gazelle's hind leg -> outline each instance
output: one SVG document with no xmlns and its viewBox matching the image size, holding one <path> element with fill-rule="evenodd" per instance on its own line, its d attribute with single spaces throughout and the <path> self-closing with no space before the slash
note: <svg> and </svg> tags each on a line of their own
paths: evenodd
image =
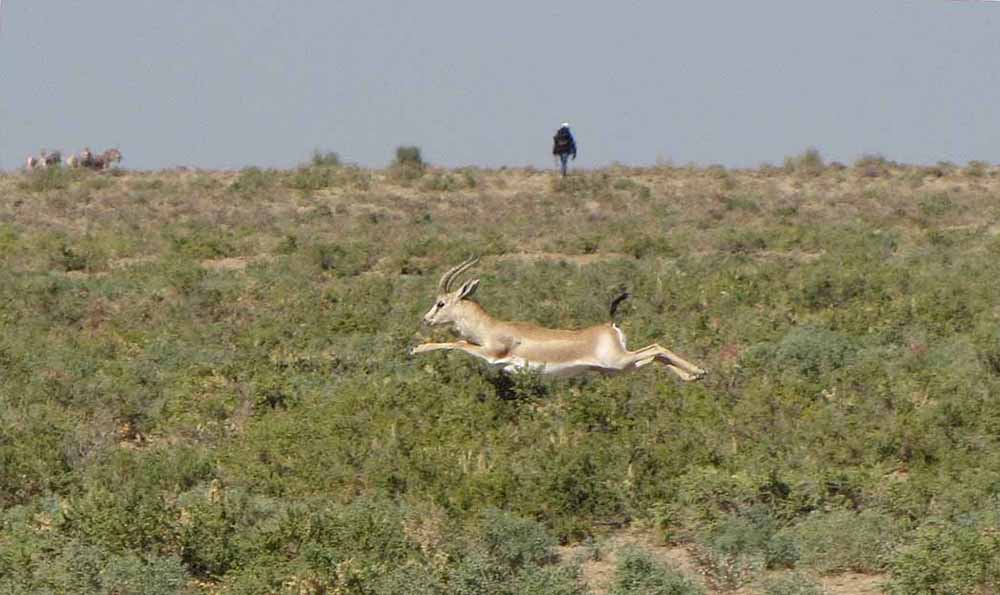
<svg viewBox="0 0 1000 595">
<path fill-rule="evenodd" d="M 698 380 L 706 375 L 705 370 L 689 362 L 658 344 L 653 344 L 638 350 L 626 352 L 623 359 L 626 366 L 632 365 L 638 368 L 658 360 L 683 380 L 688 381 Z"/>
</svg>

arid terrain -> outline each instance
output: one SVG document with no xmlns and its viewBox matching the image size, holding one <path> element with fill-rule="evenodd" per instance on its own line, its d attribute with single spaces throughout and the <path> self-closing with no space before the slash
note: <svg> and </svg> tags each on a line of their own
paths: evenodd
<svg viewBox="0 0 1000 595">
<path fill-rule="evenodd" d="M 666 165 L 557 173 L 530 169 L 434 168 L 417 159 L 377 171 L 343 164 L 329 154 L 293 170 L 13 171 L 0 176 L 0 589 L 12 593 L 318 593 L 745 594 L 992 593 L 1000 589 L 1000 235 L 1000 168 L 985 164 L 902 165 L 874 156 L 841 166 L 808 151 L 779 165 L 747 170 Z M 528 374 L 505 376 L 460 353 L 408 354 L 419 341 L 450 336 L 446 329 L 420 327 L 442 271 L 479 254 L 477 302 L 496 317 L 567 329 L 605 322 L 612 297 L 630 291 L 618 317 L 632 347 L 658 342 L 708 370 L 705 380 L 688 384 L 654 365 L 630 375 L 551 380 Z"/>
</svg>

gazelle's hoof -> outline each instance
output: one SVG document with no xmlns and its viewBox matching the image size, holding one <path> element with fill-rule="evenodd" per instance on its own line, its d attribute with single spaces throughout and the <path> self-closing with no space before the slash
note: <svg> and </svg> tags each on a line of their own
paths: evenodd
<svg viewBox="0 0 1000 595">
<path fill-rule="evenodd" d="M 706 377 L 707 371 L 699 368 L 699 369 L 687 373 L 686 377 L 683 378 L 685 381 L 692 382 L 700 381 Z"/>
</svg>

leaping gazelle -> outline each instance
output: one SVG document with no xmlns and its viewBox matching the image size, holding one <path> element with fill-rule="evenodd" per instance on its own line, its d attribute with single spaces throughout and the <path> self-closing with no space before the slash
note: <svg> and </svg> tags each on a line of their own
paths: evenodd
<svg viewBox="0 0 1000 595">
<path fill-rule="evenodd" d="M 449 270 L 440 278 L 436 302 L 423 317 L 423 322 L 430 325 L 452 324 L 463 340 L 447 343 L 425 343 L 412 348 L 412 355 L 437 350 L 459 350 L 479 358 L 508 372 L 528 368 L 547 375 L 568 377 L 591 371 L 613 374 L 633 370 L 654 362 L 660 362 L 686 382 L 701 379 L 706 372 L 658 344 L 653 344 L 636 351 L 628 351 L 624 334 L 613 321 L 579 330 L 563 330 L 543 328 L 529 323 L 495 320 L 477 303 L 468 299 L 479 287 L 479 279 L 468 280 L 453 292 L 451 288 L 456 278 L 476 263 L 479 258 L 472 258 Z M 619 302 L 628 296 L 624 294 L 613 301 L 611 307 L 612 319 Z"/>
</svg>

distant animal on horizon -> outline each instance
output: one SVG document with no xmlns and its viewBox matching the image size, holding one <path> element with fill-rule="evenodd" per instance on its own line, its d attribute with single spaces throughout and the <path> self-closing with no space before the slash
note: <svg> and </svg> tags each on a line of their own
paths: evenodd
<svg viewBox="0 0 1000 595">
<path fill-rule="evenodd" d="M 115 148 L 111 148 L 98 155 L 94 155 L 92 158 L 92 163 L 89 167 L 100 171 L 109 169 L 116 163 L 120 163 L 122 159 L 122 155 L 119 149 Z"/>
<path fill-rule="evenodd" d="M 83 168 L 92 169 L 100 171 L 110 169 L 115 163 L 119 163 L 122 159 L 122 155 L 119 149 L 113 148 L 107 150 L 99 154 L 94 154 L 89 147 L 86 147 L 78 153 L 72 154 L 67 158 L 66 162 L 69 167 L 76 168 Z"/>
<path fill-rule="evenodd" d="M 28 171 L 38 168 L 46 168 L 60 165 L 62 160 L 61 152 L 59 150 L 51 151 L 42 148 L 39 156 L 29 155 L 26 159 L 25 167 Z"/>
<path fill-rule="evenodd" d="M 57 150 L 51 151 L 43 151 L 41 153 L 42 167 L 52 167 L 61 165 L 62 159 L 61 151 Z"/>
<path fill-rule="evenodd" d="M 610 322 L 577 330 L 550 329 L 523 322 L 511 322 L 494 319 L 477 303 L 469 299 L 479 286 L 479 279 L 468 280 L 455 290 L 450 289 L 456 278 L 476 263 L 479 258 L 472 258 L 449 270 L 439 279 L 437 299 L 423 318 L 424 323 L 430 325 L 452 325 L 463 340 L 446 343 L 426 343 L 413 347 L 411 355 L 437 350 L 458 350 L 481 359 L 507 372 L 527 369 L 537 371 L 544 375 L 568 377 L 591 371 L 613 374 L 634 370 L 654 362 L 662 364 L 685 381 L 699 380 L 706 375 L 705 371 L 656 343 L 635 351 L 627 350 L 625 333 L 612 321 L 617 307 L 629 294 L 624 293 L 611 302 Z"/>
<path fill-rule="evenodd" d="M 74 153 L 69 155 L 66 160 L 67 166 L 72 168 L 87 167 L 92 167 L 93 154 L 89 147 L 86 147 L 78 153 Z"/>
</svg>

